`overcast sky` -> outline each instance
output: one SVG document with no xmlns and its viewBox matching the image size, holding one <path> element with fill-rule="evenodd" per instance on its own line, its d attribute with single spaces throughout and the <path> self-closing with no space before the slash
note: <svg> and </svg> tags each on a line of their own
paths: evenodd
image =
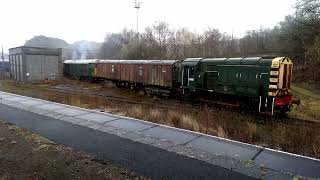
<svg viewBox="0 0 320 180">
<path fill-rule="evenodd" d="M 26 40 L 31 38 L 36 35 L 42 35 L 64 39 L 69 43 L 80 40 L 89 40 L 103 42 L 106 32 L 119 32 L 124 28 L 135 29 L 136 25 L 136 11 L 133 7 L 133 0 L 0 0 L 0 16 L 1 20 L 0 31 L 0 44 L 3 44 L 5 49 L 16 46 L 23 45 Z M 143 31 L 145 27 L 153 24 L 157 21 L 164 21 L 174 28 L 186 27 L 190 30 L 200 32 L 209 27 L 217 28 L 224 32 L 231 33 L 233 29 L 235 35 L 239 37 L 249 30 L 257 29 L 261 27 L 272 27 L 282 20 L 285 16 L 294 12 L 294 5 L 297 0 L 141 0 L 142 3 L 139 15 L 139 30 Z"/>
</svg>

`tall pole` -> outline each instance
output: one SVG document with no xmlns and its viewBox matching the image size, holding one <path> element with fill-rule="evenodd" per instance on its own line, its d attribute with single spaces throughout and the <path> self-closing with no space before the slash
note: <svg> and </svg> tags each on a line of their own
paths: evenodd
<svg viewBox="0 0 320 180">
<path fill-rule="evenodd" d="M 2 51 L 1 55 L 2 61 L 3 62 L 4 62 L 4 58 L 3 45 L 1 45 Z"/>
<path fill-rule="evenodd" d="M 139 31 L 139 10 L 142 2 L 135 0 L 134 3 L 134 8 L 137 10 L 136 15 L 136 32 L 138 35 Z"/>
</svg>

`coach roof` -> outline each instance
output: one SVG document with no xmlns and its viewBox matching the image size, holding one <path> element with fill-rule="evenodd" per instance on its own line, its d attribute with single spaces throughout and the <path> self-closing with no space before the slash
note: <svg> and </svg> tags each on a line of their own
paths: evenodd
<svg viewBox="0 0 320 180">
<path fill-rule="evenodd" d="M 164 64 L 171 65 L 178 61 L 176 60 L 111 60 L 93 59 L 90 59 L 86 60 L 68 60 L 64 61 L 64 64 L 83 64 L 98 63 L 102 63 L 111 64 L 109 63 L 116 64 Z"/>
<path fill-rule="evenodd" d="M 101 60 L 97 63 L 109 63 L 107 64 L 111 63 L 124 64 L 165 64 L 170 65 L 171 63 L 171 65 L 177 62 L 177 60 Z"/>
<path fill-rule="evenodd" d="M 66 60 L 62 63 L 67 64 L 85 64 L 96 63 L 100 60 L 98 59 L 90 59 L 86 60 Z"/>
</svg>

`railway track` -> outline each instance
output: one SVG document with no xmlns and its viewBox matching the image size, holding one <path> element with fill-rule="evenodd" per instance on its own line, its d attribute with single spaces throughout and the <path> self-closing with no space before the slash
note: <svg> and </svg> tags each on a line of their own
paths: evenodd
<svg viewBox="0 0 320 180">
<path fill-rule="evenodd" d="M 81 95 L 85 94 L 85 95 L 94 97 L 98 98 L 102 98 L 106 100 L 132 104 L 143 105 L 153 106 L 156 103 L 158 108 L 168 108 L 168 104 L 165 104 L 161 102 L 148 102 L 139 99 L 137 100 L 132 100 L 128 98 L 112 96 L 110 95 L 106 95 L 101 93 L 86 91 L 88 90 L 73 90 L 67 89 L 53 88 L 49 88 L 50 92 L 51 91 L 62 93 L 66 93 L 76 95 Z M 174 107 L 171 108 L 177 109 L 183 107 L 187 107 L 187 105 L 183 105 L 179 102 L 176 103 L 180 103 L 176 105 L 170 104 Z M 189 105 L 190 107 L 192 106 L 190 105 Z"/>
<path fill-rule="evenodd" d="M 52 87 L 48 90 L 55 92 L 72 94 L 73 95 L 85 95 L 97 98 L 102 98 L 106 100 L 132 104 L 139 105 L 154 106 L 155 104 L 157 108 L 168 109 L 169 106 L 171 110 L 172 109 L 190 108 L 194 109 L 195 108 L 201 109 L 203 106 L 203 104 L 199 103 L 190 102 L 186 101 L 182 104 L 180 100 L 177 100 L 171 99 L 166 102 L 165 103 L 160 101 L 154 102 L 147 102 L 141 99 L 133 100 L 129 98 L 113 96 L 111 95 L 107 95 L 102 93 L 89 91 L 90 90 L 80 89 L 72 89 L 67 87 L 65 88 Z M 284 116 L 282 117 L 271 117 L 267 115 L 260 115 L 253 113 L 248 112 L 244 115 L 249 115 L 254 117 L 254 119 L 258 119 L 260 123 L 266 123 L 270 122 L 281 123 L 292 125 L 309 125 L 313 124 L 316 125 L 320 125 L 320 123 L 316 121 L 302 119 Z M 214 106 L 210 106 L 210 108 L 212 108 L 217 111 L 222 108 L 221 107 Z M 226 111 L 238 111 L 237 109 L 227 108 L 228 110 Z"/>
</svg>

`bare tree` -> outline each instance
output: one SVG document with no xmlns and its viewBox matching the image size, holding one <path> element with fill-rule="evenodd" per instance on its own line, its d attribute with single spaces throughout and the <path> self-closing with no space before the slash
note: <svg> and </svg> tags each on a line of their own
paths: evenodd
<svg viewBox="0 0 320 180">
<path fill-rule="evenodd" d="M 153 28 L 156 41 L 157 39 L 158 45 L 159 55 L 158 53 L 159 58 L 167 58 L 167 46 L 166 48 L 168 36 L 170 31 L 169 29 L 169 25 L 167 23 L 163 22 L 160 22 L 155 24 L 154 23 Z"/>
<path fill-rule="evenodd" d="M 294 57 L 296 69 L 303 68 L 309 68 L 308 72 L 313 72 L 313 79 L 318 78 L 319 47 L 320 27 L 320 0 L 299 0 L 296 6 L 296 12 L 288 16 L 281 22 L 273 28 L 269 29 L 265 29 L 261 28 L 257 30 L 249 31 L 244 36 L 239 39 L 235 38 L 231 35 L 225 33 L 221 33 L 218 29 L 213 28 L 209 28 L 202 33 L 197 33 L 190 31 L 186 28 L 181 28 L 176 30 L 170 29 L 168 24 L 164 22 L 157 22 L 152 26 L 146 28 L 144 32 L 137 34 L 130 30 L 125 30 L 120 33 L 112 33 L 107 35 L 101 49 L 101 57 L 105 58 L 120 59 L 184 59 L 190 57 L 224 57 L 241 56 L 274 55 L 289 56 Z M 306 66 L 309 62 L 313 66 Z M 295 74 L 300 74 L 299 70 Z"/>
</svg>

